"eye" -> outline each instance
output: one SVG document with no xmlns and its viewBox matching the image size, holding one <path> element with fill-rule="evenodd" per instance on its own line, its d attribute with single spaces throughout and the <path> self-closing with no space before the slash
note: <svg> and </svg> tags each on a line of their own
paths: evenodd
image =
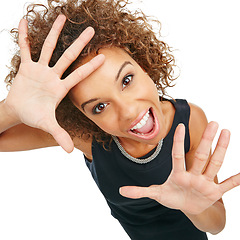
<svg viewBox="0 0 240 240">
<path fill-rule="evenodd" d="M 98 114 L 102 112 L 105 108 L 107 105 L 106 103 L 100 103 L 96 105 L 93 109 L 93 114 Z"/>
<path fill-rule="evenodd" d="M 130 83 L 131 85 L 132 78 L 133 80 L 133 75 L 128 75 L 125 77 L 124 78 L 122 81 L 122 85 L 123 89 L 126 88 Z"/>
</svg>

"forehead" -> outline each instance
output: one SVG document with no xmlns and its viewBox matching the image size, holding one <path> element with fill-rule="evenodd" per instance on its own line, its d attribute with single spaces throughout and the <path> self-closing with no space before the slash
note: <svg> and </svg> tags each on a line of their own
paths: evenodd
<svg viewBox="0 0 240 240">
<path fill-rule="evenodd" d="M 105 58 L 105 60 L 102 66 L 101 66 L 90 75 L 81 82 L 80 83 L 80 84 L 84 83 L 90 80 L 100 81 L 98 80 L 104 81 L 104 79 L 111 78 L 112 78 L 114 74 L 116 77 L 116 75 L 119 70 L 119 69 L 124 62 L 129 62 L 136 68 L 140 67 L 128 53 L 124 50 L 120 48 L 114 47 L 105 47 L 107 48 L 102 48 L 97 52 L 100 54 L 104 54 Z M 79 66 L 84 64 L 90 61 L 92 58 L 96 56 L 96 54 L 90 54 L 90 55 L 84 58 L 79 65 Z"/>
<path fill-rule="evenodd" d="M 103 48 L 99 49 L 98 53 L 100 54 L 104 54 L 106 59 L 105 60 L 105 65 L 108 64 L 115 63 L 124 59 L 131 59 L 133 62 L 133 59 L 131 57 L 124 49 L 115 47 L 105 47 L 107 48 Z M 81 62 L 81 64 L 84 64 L 91 60 L 94 56 L 97 56 L 94 54 L 90 54 L 90 55 L 84 58 Z"/>
<path fill-rule="evenodd" d="M 103 48 L 98 51 L 105 55 L 105 60 L 102 66 L 101 66 L 89 76 L 83 80 L 78 84 L 71 90 L 70 95 L 74 103 L 78 105 L 81 102 L 90 97 L 91 93 L 100 92 L 100 88 L 105 86 L 115 79 L 120 68 L 124 62 L 128 61 L 137 68 L 139 66 L 126 51 L 120 48 L 110 47 L 112 48 Z M 81 65 L 86 63 L 92 59 L 95 55 L 89 55 L 81 61 Z"/>
</svg>

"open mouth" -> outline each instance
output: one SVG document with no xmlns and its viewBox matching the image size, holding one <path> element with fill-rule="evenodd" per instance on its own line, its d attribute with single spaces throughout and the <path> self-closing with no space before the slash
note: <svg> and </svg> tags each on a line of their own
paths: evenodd
<svg viewBox="0 0 240 240">
<path fill-rule="evenodd" d="M 133 126 L 129 131 L 130 134 L 147 140 L 154 138 L 158 133 L 159 129 L 159 124 L 156 116 L 152 108 L 150 108 L 145 114 L 140 121 Z"/>
</svg>

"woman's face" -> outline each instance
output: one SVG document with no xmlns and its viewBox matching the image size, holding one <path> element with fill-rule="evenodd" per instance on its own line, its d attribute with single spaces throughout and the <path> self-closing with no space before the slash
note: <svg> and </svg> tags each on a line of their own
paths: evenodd
<svg viewBox="0 0 240 240">
<path fill-rule="evenodd" d="M 137 63 L 123 50 L 119 48 L 105 48 L 100 50 L 106 57 L 103 65 L 71 90 L 71 98 L 75 105 L 90 119 L 103 130 L 109 134 L 117 136 L 122 142 L 127 141 L 129 142 L 134 141 L 155 145 L 166 133 L 164 118 L 159 99 L 158 92 L 153 81 Z M 89 61 L 92 58 L 88 57 L 85 61 Z"/>
</svg>

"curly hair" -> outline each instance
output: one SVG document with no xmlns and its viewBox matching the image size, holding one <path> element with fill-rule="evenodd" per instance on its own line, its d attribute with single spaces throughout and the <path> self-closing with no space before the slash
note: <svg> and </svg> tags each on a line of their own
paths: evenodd
<svg viewBox="0 0 240 240">
<path fill-rule="evenodd" d="M 66 71 L 61 78 L 63 78 L 72 72 L 75 64 L 88 55 L 93 52 L 97 53 L 100 48 L 107 47 L 118 47 L 124 49 L 148 74 L 154 82 L 158 90 L 162 96 L 166 95 L 166 88 L 172 86 L 172 83 L 175 79 L 173 69 L 175 65 L 174 58 L 168 45 L 164 42 L 158 39 L 149 21 L 160 22 L 156 20 L 150 20 L 142 11 L 138 10 L 131 12 L 125 7 L 129 4 L 129 0 L 48 0 L 48 5 L 36 4 L 30 4 L 27 8 L 27 14 L 23 17 L 27 19 L 29 28 L 28 36 L 30 44 L 32 59 L 34 61 L 38 61 L 44 41 L 50 30 L 52 25 L 59 14 L 64 14 L 67 18 L 65 25 L 59 37 L 58 42 L 50 62 L 49 67 L 54 66 L 65 50 L 69 47 L 85 28 L 92 26 L 95 30 L 95 34 L 93 38 L 80 54 L 78 58 Z M 84 139 L 92 136 L 98 141 L 104 143 L 109 139 L 109 135 L 103 131 L 90 120 L 80 111 L 73 105 L 68 96 L 66 96 L 59 105 L 56 110 L 56 116 L 60 125 L 67 130 L 72 137 L 80 137 Z M 5 80 L 7 85 L 11 85 L 18 71 L 21 62 L 19 49 L 15 54 L 12 59 L 9 73 Z M 18 29 L 12 29 L 11 32 L 14 38 L 14 42 L 18 44 Z"/>
</svg>

